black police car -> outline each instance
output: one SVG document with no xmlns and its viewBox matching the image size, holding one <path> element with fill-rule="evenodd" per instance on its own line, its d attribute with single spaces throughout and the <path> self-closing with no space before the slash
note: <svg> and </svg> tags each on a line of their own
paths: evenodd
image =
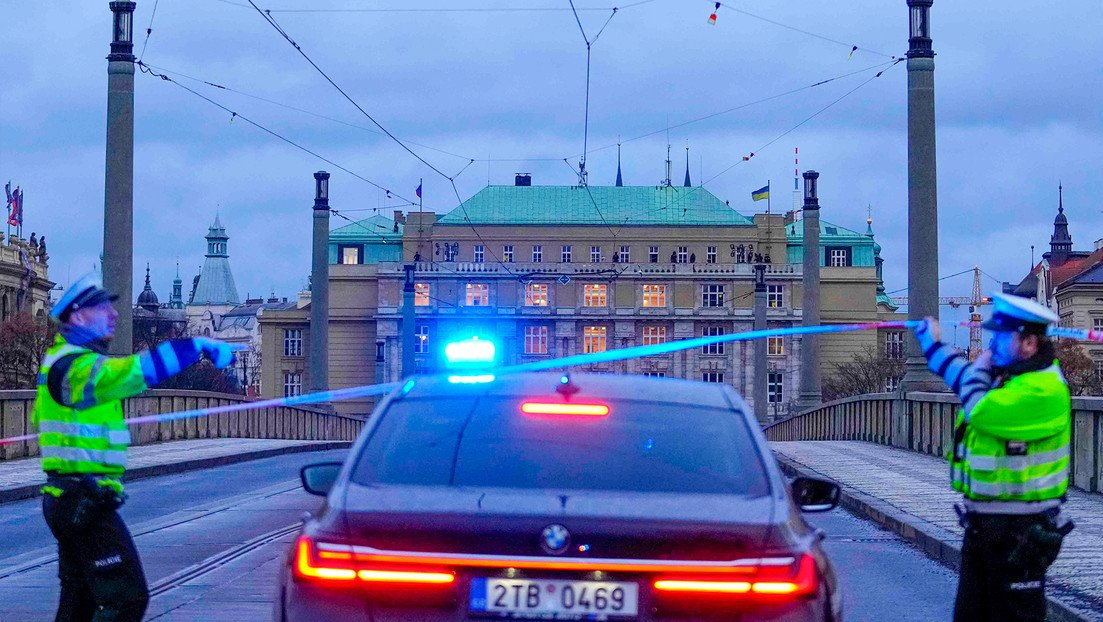
<svg viewBox="0 0 1103 622">
<path fill-rule="evenodd" d="M 274 618 L 282 622 L 326 620 L 426 622 L 497 619 L 679 621 L 719 619 L 745 622 L 839 620 L 841 597 L 834 572 L 820 545 L 820 538 L 799 512 L 831 510 L 838 501 L 837 485 L 805 478 L 786 484 L 755 420 L 738 394 L 725 385 L 621 375 L 537 373 L 506 376 L 417 378 L 383 399 L 344 463 L 317 464 L 302 469 L 304 488 L 327 499 L 318 513 L 307 520 L 283 567 Z"/>
</svg>

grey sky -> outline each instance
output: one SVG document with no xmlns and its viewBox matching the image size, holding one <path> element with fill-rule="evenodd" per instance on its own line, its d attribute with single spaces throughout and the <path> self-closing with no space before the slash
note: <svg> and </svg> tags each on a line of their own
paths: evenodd
<svg viewBox="0 0 1103 622">
<path fill-rule="evenodd" d="M 1102 76 L 1096 62 L 1103 54 L 1095 3 L 1082 0 L 1054 3 L 937 0 L 932 13 L 937 69 L 941 274 L 980 266 L 991 275 L 1016 282 L 1029 266 L 1031 243 L 1045 251 L 1056 208 L 1058 180 L 1063 180 L 1071 233 L 1078 249 L 1103 236 L 1103 207 L 1092 190 L 1103 156 Z M 471 158 L 569 157 L 573 164 L 581 151 L 585 48 L 571 11 L 480 12 L 274 13 L 287 32 L 373 115 L 401 137 Z M 312 171 L 329 169 L 333 207 L 350 210 L 390 205 L 376 189 L 265 134 L 172 85 L 142 73 L 136 78 L 135 263 L 136 292 L 148 260 L 158 295 L 167 298 L 177 256 L 187 285 L 202 261 L 204 234 L 218 208 L 230 236 L 231 260 L 240 293 L 294 295 L 308 274 Z M 101 247 L 106 69 L 110 24 L 107 2 L 1 2 L 0 178 L 24 187 L 27 229 L 48 235 L 53 279 L 62 282 L 92 267 Z M 902 63 L 763 151 L 765 144 L 873 75 L 875 70 L 670 131 L 677 183 L 683 176 L 685 141 L 690 141 L 693 183 L 712 177 L 754 150 L 758 155 L 708 183 L 709 189 L 746 215 L 764 207 L 748 194 L 772 178 L 775 210 L 790 206 L 793 146 L 801 149 L 801 167 L 819 170 L 822 218 L 861 231 L 871 203 L 890 290 L 906 287 L 906 70 Z M 794 32 L 721 8 L 716 27 L 705 23 L 713 4 L 694 0 L 656 0 L 618 11 L 593 48 L 590 124 L 591 149 L 883 62 L 883 57 L 861 51 L 848 61 L 848 48 Z M 159 0 L 145 62 L 367 127 L 371 123 L 335 92 L 255 11 L 217 0 Z M 382 136 L 180 79 L 205 94 L 407 198 L 424 176 L 426 209 L 449 211 L 457 202 L 449 184 Z M 892 55 L 906 51 L 907 15 L 904 0 L 820 3 L 761 0 L 736 5 L 770 19 Z M 263 8 L 567 7 L 567 0 L 424 0 L 262 0 Z M 532 172 L 536 184 L 573 184 L 575 175 L 563 162 L 477 162 L 456 179 L 462 199 L 488 183 L 510 183 L 515 171 Z M 652 185 L 663 177 L 665 133 L 623 145 L 625 182 Z M 613 182 L 616 148 L 589 154 L 590 184 Z M 432 164 L 454 175 L 468 160 L 414 146 Z M 155 1 L 138 0 L 135 33 L 139 53 Z M 582 11 L 582 22 L 592 37 L 611 12 Z M 968 276 L 943 282 L 943 295 L 968 295 Z M 579 7 L 611 7 L 614 3 L 580 0 Z"/>
</svg>

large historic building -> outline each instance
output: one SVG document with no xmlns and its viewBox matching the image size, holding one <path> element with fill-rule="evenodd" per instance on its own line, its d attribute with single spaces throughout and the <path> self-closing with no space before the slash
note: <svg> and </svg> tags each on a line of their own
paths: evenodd
<svg viewBox="0 0 1103 622">
<path fill-rule="evenodd" d="M 14 235 L 6 238 L 0 231 L 0 321 L 5 321 L 20 313 L 26 313 L 38 319 L 45 319 L 50 307 L 50 292 L 54 285 L 48 278 L 48 257 L 45 244 L 45 235 L 40 241 L 33 232 L 29 239 L 25 240 Z"/>
<path fill-rule="evenodd" d="M 1016 287 L 1009 288 L 1012 293 L 1031 298 L 1048 307 L 1060 316 L 1061 326 L 1103 332 L 1103 239 L 1097 239 L 1092 249 L 1074 250 L 1067 217 L 1064 212 L 1063 201 L 1063 189 L 1059 187 L 1059 205 L 1050 242 L 1050 249 Z M 1084 346 L 1093 360 L 1097 375 L 1103 378 L 1103 344 L 1085 341 Z"/>
<path fill-rule="evenodd" d="M 392 217 L 377 215 L 331 231 L 329 249 L 329 378 L 332 389 L 400 379 L 404 263 L 415 265 L 415 360 L 419 373 L 440 369 L 442 343 L 476 333 L 496 339 L 502 364 L 750 330 L 753 324 L 754 263 L 766 263 L 769 327 L 794 326 L 801 322 L 803 228 L 795 213 L 742 215 L 703 187 L 645 186 L 533 186 L 529 177 L 518 175 L 515 186 L 488 186 L 447 214 L 395 211 Z M 825 323 L 869 322 L 898 317 L 881 284 L 881 261 L 871 226 L 864 234 L 821 220 L 821 317 Z M 750 399 L 753 376 L 752 343 L 740 342 L 589 367 L 595 371 L 647 374 L 728 383 Z M 307 304 L 261 314 L 264 396 L 295 395 L 308 388 L 309 316 Z M 799 393 L 801 337 L 769 339 L 768 400 L 774 417 L 789 412 Z M 904 334 L 865 332 L 822 338 L 820 365 L 825 371 L 867 347 L 896 349 Z M 367 414 L 371 401 L 335 403 L 338 412 Z M 830 220 L 830 205 L 821 211 Z"/>
</svg>

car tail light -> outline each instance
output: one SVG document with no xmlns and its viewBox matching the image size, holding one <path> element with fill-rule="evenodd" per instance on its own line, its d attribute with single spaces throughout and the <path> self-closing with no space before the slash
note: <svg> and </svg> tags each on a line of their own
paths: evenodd
<svg viewBox="0 0 1103 622">
<path fill-rule="evenodd" d="M 296 575 L 302 578 L 341 583 L 351 583 L 355 582 L 434 585 L 443 585 L 452 584 L 455 580 L 455 576 L 452 572 L 422 570 L 414 571 L 387 567 L 380 565 L 365 566 L 354 557 L 351 547 L 328 543 L 316 543 L 307 536 L 301 536 L 296 543 L 295 548 L 294 567 Z"/>
<path fill-rule="evenodd" d="M 666 577 L 656 580 L 653 584 L 655 591 L 675 593 L 751 594 L 765 596 L 802 596 L 814 594 L 819 589 L 814 557 L 804 554 L 793 564 L 785 566 L 762 566 L 756 570 L 754 576 L 736 581 L 707 579 L 695 577 L 689 578 Z"/>
<path fill-rule="evenodd" d="M 529 414 L 567 415 L 586 416 L 606 416 L 609 412 L 609 408 L 606 404 L 553 402 L 549 403 L 539 402 L 523 402 L 521 408 L 522 412 Z"/>
</svg>

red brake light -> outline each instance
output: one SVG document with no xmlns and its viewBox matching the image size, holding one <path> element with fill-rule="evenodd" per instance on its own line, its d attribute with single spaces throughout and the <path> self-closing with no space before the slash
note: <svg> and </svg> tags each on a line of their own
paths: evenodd
<svg viewBox="0 0 1103 622">
<path fill-rule="evenodd" d="M 340 546 L 326 544 L 327 549 L 319 549 L 309 537 L 301 536 L 296 543 L 294 567 L 297 576 L 309 579 L 340 582 L 347 582 L 359 580 L 370 583 L 449 584 L 455 582 L 455 575 L 449 572 L 409 571 L 379 567 L 368 568 L 356 563 L 350 546 L 347 550 L 331 550 Z"/>
<path fill-rule="evenodd" d="M 521 409 L 523 413 L 530 414 L 567 415 L 586 416 L 606 416 L 609 412 L 609 406 L 602 404 L 564 403 L 523 402 Z"/>
<path fill-rule="evenodd" d="M 661 592 L 680 592 L 730 594 L 746 594 L 751 593 L 761 595 L 801 596 L 813 594 L 819 589 L 814 557 L 804 554 L 796 564 L 795 574 L 788 576 L 794 567 L 769 568 L 763 567 L 758 570 L 755 576 L 743 581 L 733 581 L 690 579 L 661 579 L 654 582 L 654 588 Z M 785 574 L 777 573 L 779 569 Z"/>
</svg>

